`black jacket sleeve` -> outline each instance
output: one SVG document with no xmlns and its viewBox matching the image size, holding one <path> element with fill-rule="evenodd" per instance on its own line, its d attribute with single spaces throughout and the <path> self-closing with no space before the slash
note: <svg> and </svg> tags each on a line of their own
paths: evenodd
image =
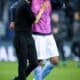
<svg viewBox="0 0 80 80">
<path fill-rule="evenodd" d="M 31 23 L 33 23 L 35 20 L 35 16 L 31 9 L 31 6 L 30 5 L 26 5 L 25 8 L 25 10 L 28 16 Z"/>
<path fill-rule="evenodd" d="M 18 3 L 19 2 L 16 2 L 10 7 L 9 12 L 9 19 L 11 23 L 12 21 L 15 22 L 16 12 L 16 7 Z"/>
<path fill-rule="evenodd" d="M 16 10 L 17 18 L 20 19 L 24 20 L 25 21 L 30 23 L 31 25 L 35 20 L 35 16 L 31 9 L 31 7 L 28 3 L 24 1 L 23 3 L 23 1 L 21 2 L 20 3 L 17 8 Z"/>
</svg>

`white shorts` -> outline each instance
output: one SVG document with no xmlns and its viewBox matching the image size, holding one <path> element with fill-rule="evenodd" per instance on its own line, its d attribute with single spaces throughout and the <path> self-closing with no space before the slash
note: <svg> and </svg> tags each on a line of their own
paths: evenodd
<svg viewBox="0 0 80 80">
<path fill-rule="evenodd" d="M 44 59 L 42 60 L 47 59 L 48 59 L 52 57 L 59 56 L 59 53 L 57 48 L 56 43 L 52 34 L 50 35 L 45 36 L 41 35 L 33 35 L 35 34 L 32 35 L 35 42 L 36 49 L 37 51 L 37 55 L 38 59 Z"/>
</svg>

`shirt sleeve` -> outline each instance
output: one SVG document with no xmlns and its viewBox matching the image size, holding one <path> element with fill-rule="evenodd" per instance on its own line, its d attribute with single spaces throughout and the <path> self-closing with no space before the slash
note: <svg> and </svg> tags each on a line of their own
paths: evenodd
<svg viewBox="0 0 80 80">
<path fill-rule="evenodd" d="M 10 7 L 9 12 L 9 18 L 10 22 L 13 21 L 15 21 L 16 12 L 16 8 L 17 2 L 15 3 Z"/>
</svg>

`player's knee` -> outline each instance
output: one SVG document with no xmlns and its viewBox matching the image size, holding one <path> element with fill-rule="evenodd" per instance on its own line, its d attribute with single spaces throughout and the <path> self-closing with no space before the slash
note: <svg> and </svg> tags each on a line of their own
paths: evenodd
<svg viewBox="0 0 80 80">
<path fill-rule="evenodd" d="M 53 64 L 57 65 L 59 62 L 59 58 L 58 57 L 54 57 L 50 59 L 50 62 Z"/>
</svg>

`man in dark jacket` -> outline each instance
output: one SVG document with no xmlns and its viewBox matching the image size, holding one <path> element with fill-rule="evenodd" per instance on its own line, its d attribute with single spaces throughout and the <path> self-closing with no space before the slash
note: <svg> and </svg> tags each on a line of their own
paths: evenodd
<svg viewBox="0 0 80 80">
<path fill-rule="evenodd" d="M 29 3 L 28 5 L 28 0 L 21 0 L 23 1 L 16 2 L 11 8 L 11 18 L 10 16 L 11 20 L 10 18 L 11 21 L 10 28 L 14 30 L 15 32 L 14 42 L 14 46 L 18 60 L 19 67 L 18 68 L 18 77 L 17 77 L 13 80 L 26 80 L 26 78 L 30 73 L 37 65 L 37 59 L 35 46 L 34 41 L 32 37 L 32 24 L 35 20 L 35 17 L 31 10 Z M 27 62 L 28 60 L 29 62 L 29 63 Z"/>
</svg>

